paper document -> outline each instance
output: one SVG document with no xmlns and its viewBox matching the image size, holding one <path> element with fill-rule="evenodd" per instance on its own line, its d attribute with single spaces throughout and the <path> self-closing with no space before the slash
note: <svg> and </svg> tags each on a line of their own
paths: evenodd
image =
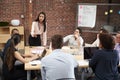
<svg viewBox="0 0 120 80">
<path fill-rule="evenodd" d="M 41 64 L 41 61 L 39 60 L 35 60 L 28 63 L 32 64 Z"/>
<path fill-rule="evenodd" d="M 42 54 L 43 50 L 44 52 L 44 47 L 36 47 L 31 49 L 31 53 L 40 54 Z"/>
<path fill-rule="evenodd" d="M 80 66 L 89 66 L 89 61 L 87 60 L 80 60 L 78 61 L 79 65 Z"/>
</svg>

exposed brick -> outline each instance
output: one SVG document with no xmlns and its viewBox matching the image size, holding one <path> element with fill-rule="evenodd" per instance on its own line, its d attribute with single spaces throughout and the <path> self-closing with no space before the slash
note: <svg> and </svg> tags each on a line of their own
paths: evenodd
<svg viewBox="0 0 120 80">
<path fill-rule="evenodd" d="M 67 34 L 72 34 L 75 29 L 76 25 L 77 7 L 77 3 L 108 3 L 108 0 L 31 0 L 33 1 L 32 6 L 32 22 L 37 16 L 37 15 L 40 11 L 44 11 L 45 12 L 47 16 L 48 29 L 48 42 L 50 38 L 50 37 L 55 34 L 60 34 L 64 36 L 69 35 Z M 19 24 L 23 26 L 24 26 L 25 30 L 25 40 L 27 46 L 29 33 L 27 32 L 30 32 L 30 27 L 31 27 L 29 22 L 30 20 L 29 16 L 30 14 L 29 3 L 30 5 L 29 0 L 0 0 L 0 21 L 6 21 L 10 22 L 13 19 L 19 19 L 21 23 Z M 98 6 L 97 9 L 98 9 L 96 21 L 97 21 L 95 27 L 93 28 L 81 28 L 84 30 L 94 31 L 98 31 L 104 24 L 108 24 L 106 23 L 107 19 L 107 16 L 104 15 L 104 13 L 107 9 L 106 7 L 102 6 Z M 120 15 L 116 14 L 119 9 L 118 7 L 112 7 L 114 11 L 113 14 L 110 15 L 110 25 L 114 26 L 115 28 L 117 25 L 117 30 L 120 30 L 120 21 L 118 17 L 120 17 Z M 82 35 L 86 43 L 92 43 L 95 39 L 96 37 L 96 33 L 91 32 L 83 32 L 83 34 Z M 120 3 L 120 0 L 112 0 L 113 3 Z M 24 19 L 21 18 L 21 15 L 24 15 Z"/>
</svg>

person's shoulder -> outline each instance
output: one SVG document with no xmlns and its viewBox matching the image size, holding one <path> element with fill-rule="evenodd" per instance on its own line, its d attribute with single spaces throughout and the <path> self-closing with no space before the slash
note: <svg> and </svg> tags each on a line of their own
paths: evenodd
<svg viewBox="0 0 120 80">
<path fill-rule="evenodd" d="M 10 40 L 9 38 L 5 45 L 3 51 L 7 49 L 10 45 L 11 41 L 11 37 Z"/>
<path fill-rule="evenodd" d="M 110 52 L 115 53 L 117 52 L 114 50 L 109 50 L 103 49 L 99 49 L 95 51 L 95 54 L 100 55 L 101 55 L 108 53 L 112 53 Z"/>
<path fill-rule="evenodd" d="M 64 37 L 69 37 L 70 38 L 74 36 L 75 35 L 70 34 Z"/>
<path fill-rule="evenodd" d="M 64 53 L 63 52 L 64 56 L 71 58 L 73 58 L 73 55 L 69 53 Z"/>
<path fill-rule="evenodd" d="M 69 34 L 68 36 L 75 36 L 73 34 Z"/>
<path fill-rule="evenodd" d="M 48 58 L 48 54 L 47 56 L 44 57 L 40 60 L 42 61 Z"/>
<path fill-rule="evenodd" d="M 68 53 L 65 53 L 66 56 L 65 56 L 68 60 L 73 61 L 75 61 L 77 64 L 77 61 L 73 55 Z"/>
<path fill-rule="evenodd" d="M 95 55 L 101 55 L 104 51 L 99 49 L 97 50 L 96 50 L 92 53 Z"/>
<path fill-rule="evenodd" d="M 83 40 L 85 40 L 81 37 L 83 36 L 79 36 L 80 39 Z"/>
<path fill-rule="evenodd" d="M 113 54 L 114 53 L 118 54 L 119 52 L 117 50 L 113 50 Z"/>
<path fill-rule="evenodd" d="M 11 38 L 7 40 L 9 41 L 6 42 L 6 45 L 9 45 L 11 41 Z"/>
<path fill-rule="evenodd" d="M 41 59 L 41 62 L 48 60 L 49 60 L 49 59 L 51 55 L 52 54 L 50 54 L 46 56 Z"/>
<path fill-rule="evenodd" d="M 31 22 L 34 24 L 39 23 L 36 21 Z"/>
</svg>

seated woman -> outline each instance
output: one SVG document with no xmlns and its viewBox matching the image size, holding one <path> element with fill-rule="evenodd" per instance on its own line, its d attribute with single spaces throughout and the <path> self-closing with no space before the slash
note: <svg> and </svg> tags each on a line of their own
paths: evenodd
<svg viewBox="0 0 120 80">
<path fill-rule="evenodd" d="M 19 44 L 21 40 L 21 36 L 19 34 L 15 34 L 11 37 L 10 42 L 10 44 L 7 48 L 4 56 L 3 65 L 2 71 L 3 73 L 4 80 L 17 80 L 22 78 L 26 78 L 27 76 L 25 75 L 28 73 L 24 70 L 24 66 L 23 64 L 22 68 L 18 69 L 15 67 L 15 63 L 17 59 L 18 60 L 22 62 L 23 63 L 25 63 L 38 58 L 40 56 L 36 55 L 31 55 L 31 56 L 30 60 L 26 60 L 18 51 L 17 49 L 17 45 Z"/>
<path fill-rule="evenodd" d="M 99 39 L 99 34 L 102 33 L 110 33 L 108 31 L 104 29 L 100 29 L 99 33 L 97 35 L 97 39 L 93 42 L 91 46 L 98 47 L 100 42 Z"/>
<path fill-rule="evenodd" d="M 100 35 L 99 33 L 99 38 L 100 42 L 99 47 L 100 49 L 94 53 L 93 57 L 92 58 L 89 63 L 89 65 L 93 70 L 95 74 L 95 76 L 93 80 L 120 80 L 120 78 L 118 78 L 119 76 L 117 66 L 118 68 L 119 61 L 119 57 L 117 51 L 115 50 L 114 49 L 115 42 L 113 37 L 109 34 L 105 33 L 101 33 Z"/>
</svg>

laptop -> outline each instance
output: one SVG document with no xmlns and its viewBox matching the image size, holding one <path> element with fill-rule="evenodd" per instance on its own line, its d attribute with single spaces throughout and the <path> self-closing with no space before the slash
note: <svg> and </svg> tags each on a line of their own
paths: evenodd
<svg viewBox="0 0 120 80">
<path fill-rule="evenodd" d="M 84 47 L 84 59 L 89 59 L 87 60 L 91 59 L 95 51 L 99 49 L 99 47 Z"/>
</svg>

